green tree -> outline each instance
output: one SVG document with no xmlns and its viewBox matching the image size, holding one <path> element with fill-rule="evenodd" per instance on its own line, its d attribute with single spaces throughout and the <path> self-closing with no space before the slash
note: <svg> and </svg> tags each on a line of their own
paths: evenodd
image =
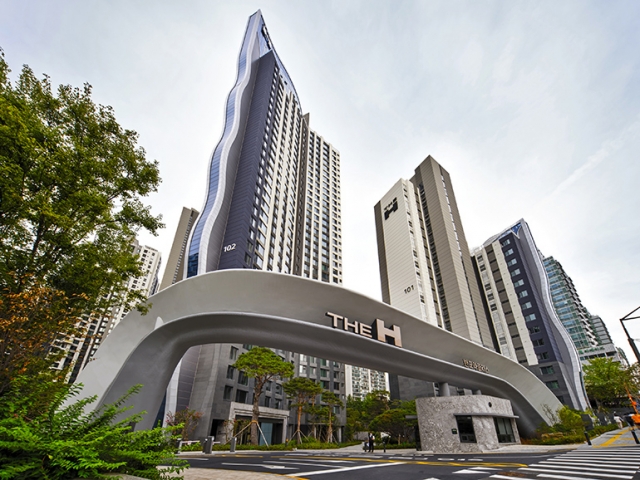
<svg viewBox="0 0 640 480">
<path fill-rule="evenodd" d="M 69 299 L 57 290 L 35 283 L 30 288 L 15 293 L 7 289 L 0 289 L 0 351 L 4 353 L 0 358 L 0 398 L 10 387 L 12 379 L 21 376 L 29 376 L 39 383 L 47 379 L 60 385 L 64 381 L 65 371 L 49 371 L 50 366 L 64 356 L 65 351 L 55 348 L 55 343 L 61 334 L 70 334 L 75 333 L 77 318 L 83 311 L 70 305 Z M 47 404 L 42 398 L 40 403 Z"/>
<path fill-rule="evenodd" d="M 325 390 L 322 394 L 322 401 L 326 404 L 328 420 L 327 423 L 328 432 L 327 430 L 327 443 L 331 443 L 333 435 L 333 411 L 336 406 L 342 407 L 343 404 L 338 395 L 333 392 Z"/>
<path fill-rule="evenodd" d="M 15 85 L 9 81 L 9 68 L 0 49 L 0 287 L 17 294 L 28 288 L 35 282 L 51 287 L 86 309 L 95 309 L 110 294 L 111 301 L 120 302 L 125 291 L 124 280 L 140 273 L 139 264 L 130 247 L 131 241 L 142 228 L 154 233 L 162 226 L 160 218 L 152 215 L 149 207 L 142 203 L 142 198 L 157 189 L 160 181 L 157 163 L 146 161 L 144 150 L 137 145 L 137 133 L 120 127 L 110 106 L 95 105 L 91 97 L 91 85 L 79 89 L 64 84 L 53 90 L 49 77 L 38 79 L 29 67 L 24 67 Z"/>
<path fill-rule="evenodd" d="M 398 442 L 407 441 L 413 436 L 414 428 L 417 420 L 409 420 L 406 418 L 408 415 L 415 416 L 416 412 L 415 401 L 394 401 L 390 403 L 390 408 L 377 415 L 369 424 L 369 430 L 388 433 L 392 438 L 396 438 Z"/>
<path fill-rule="evenodd" d="M 128 397 L 140 390 L 140 386 L 136 386 L 117 402 L 86 414 L 85 410 L 97 397 L 86 398 L 63 407 L 67 399 L 77 394 L 82 386 L 76 385 L 63 385 L 55 389 L 48 405 L 43 407 L 41 400 L 50 396 L 53 385 L 49 382 L 33 384 L 33 378 L 17 377 L 12 383 L 12 387 L 0 400 L 0 409 L 3 413 L 0 423 L 0 479 L 44 479 L 105 478 L 106 473 L 127 474 L 150 479 L 166 479 L 175 478 L 172 474 L 188 466 L 186 461 L 177 459 L 174 454 L 176 427 L 132 431 L 132 425 L 141 420 L 142 414 L 136 414 L 121 418 L 127 409 L 122 407 Z M 158 465 L 168 466 L 159 471 Z"/>
<path fill-rule="evenodd" d="M 172 412 L 168 412 L 166 416 L 166 422 L 168 426 L 182 426 L 180 433 L 182 441 L 188 441 L 191 434 L 196 427 L 204 413 L 188 408 L 179 411 L 174 414 Z"/>
<path fill-rule="evenodd" d="M 266 383 L 278 377 L 282 378 L 291 377 L 294 372 L 294 368 L 292 364 L 284 360 L 268 348 L 260 347 L 254 347 L 249 351 L 242 354 L 238 359 L 233 366 L 239 370 L 244 372 L 247 376 L 254 379 L 254 393 L 251 428 L 251 442 L 254 446 L 259 444 L 258 430 L 259 410 L 259 400 Z"/>
<path fill-rule="evenodd" d="M 626 403 L 625 399 L 628 391 L 636 392 L 638 388 L 636 378 L 633 367 L 627 368 L 609 358 L 595 358 L 587 365 L 583 366 L 585 387 L 589 396 L 595 401 L 599 409 L 605 408 L 618 405 L 622 402 Z"/>
<path fill-rule="evenodd" d="M 283 384 L 284 391 L 288 399 L 292 401 L 291 405 L 297 408 L 297 428 L 294 435 L 297 439 L 297 444 L 302 443 L 300 426 L 303 410 L 309 403 L 313 399 L 322 392 L 322 387 L 311 379 L 304 377 L 296 377 Z"/>
<path fill-rule="evenodd" d="M 564 404 L 558 411 L 559 422 L 555 426 L 560 430 L 564 432 L 581 433 L 585 428 L 580 412 L 572 409 Z"/>
</svg>

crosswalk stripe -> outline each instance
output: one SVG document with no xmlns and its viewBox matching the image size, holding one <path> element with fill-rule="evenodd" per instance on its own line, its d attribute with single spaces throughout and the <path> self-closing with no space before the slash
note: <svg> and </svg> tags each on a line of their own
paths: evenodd
<svg viewBox="0 0 640 480">
<path fill-rule="evenodd" d="M 546 478 L 551 478 L 563 480 L 598 480 L 600 479 L 595 479 L 583 477 L 577 477 L 561 475 L 544 474 L 540 474 L 536 476 L 539 478 L 541 477 Z"/>
<path fill-rule="evenodd" d="M 571 471 L 557 470 L 542 468 L 537 468 L 525 467 L 518 470 L 524 471 L 541 472 L 545 472 L 563 474 L 571 473 L 581 475 L 585 474 L 585 472 L 575 471 Z M 597 477 L 614 478 L 629 480 L 633 479 L 633 475 L 630 476 L 626 475 L 619 475 L 598 473 L 592 472 L 588 472 L 589 475 Z M 538 475 L 539 477 L 544 475 Z"/>
<path fill-rule="evenodd" d="M 633 475 L 635 473 L 636 469 L 631 470 L 627 469 L 621 471 L 619 470 L 612 470 L 608 469 L 578 466 L 570 465 L 572 466 L 555 465 L 557 464 L 550 465 L 546 465 L 534 464 L 529 467 L 548 467 L 566 470 L 579 470 L 577 471 L 583 470 L 597 472 L 622 473 L 629 473 Z"/>
<path fill-rule="evenodd" d="M 508 476 L 496 474 L 494 475 L 492 475 L 488 478 L 494 478 L 504 480 L 515 480 L 513 479 L 517 477 Z M 518 477 L 516 478 L 519 480 L 533 480 L 535 479 L 530 479 L 526 477 Z M 580 479 L 583 480 L 587 480 L 585 479 Z"/>
<path fill-rule="evenodd" d="M 620 469 L 628 469 L 633 468 L 635 472 L 640 465 L 629 465 L 619 466 L 618 464 L 614 465 L 611 465 L 610 462 L 581 462 L 569 461 L 562 459 L 555 459 L 551 460 L 542 461 L 539 463 L 546 464 L 556 464 L 577 465 L 582 466 L 605 467 Z"/>
<path fill-rule="evenodd" d="M 589 457 L 593 456 L 602 457 L 625 458 L 640 458 L 640 453 L 630 453 L 618 452 L 620 453 L 612 452 L 604 452 L 601 450 L 599 451 L 584 452 L 574 453 L 566 453 L 565 455 L 568 457 Z"/>
</svg>

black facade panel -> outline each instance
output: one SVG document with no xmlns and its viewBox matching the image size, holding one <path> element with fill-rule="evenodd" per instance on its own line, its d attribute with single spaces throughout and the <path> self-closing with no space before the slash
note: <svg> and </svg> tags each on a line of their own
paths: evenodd
<svg viewBox="0 0 640 480">
<path fill-rule="evenodd" d="M 275 61 L 274 54 L 270 52 L 261 58 L 254 89 L 242 147 L 240 160 L 232 198 L 219 266 L 219 270 L 238 268 L 248 268 L 252 266 L 245 263 L 245 254 L 253 256 L 253 252 L 248 252 L 247 246 L 256 186 L 260 163 L 260 155 L 266 123 L 270 93 L 275 67 Z M 224 248 L 230 248 L 225 253 Z"/>
</svg>

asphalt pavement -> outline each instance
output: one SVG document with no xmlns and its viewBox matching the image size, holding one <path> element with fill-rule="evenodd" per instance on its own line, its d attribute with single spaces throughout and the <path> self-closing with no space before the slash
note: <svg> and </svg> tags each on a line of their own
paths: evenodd
<svg viewBox="0 0 640 480">
<path fill-rule="evenodd" d="M 482 456 L 523 454 L 527 455 L 536 454 L 540 455 L 558 453 L 560 457 L 568 456 L 569 460 L 583 456 L 590 459 L 607 458 L 621 451 L 626 452 L 636 450 L 627 448 L 637 446 L 640 453 L 640 445 L 637 445 L 629 428 L 606 433 L 592 440 L 590 445 L 585 442 L 581 444 L 549 446 L 543 445 L 508 445 L 495 450 L 481 452 Z M 282 474 L 265 473 L 246 470 L 229 470 L 192 467 L 181 473 L 185 480 L 255 480 L 283 478 Z M 542 462 L 502 475 L 498 474 L 485 477 L 495 480 L 518 477 L 568 478 L 562 470 L 545 471 L 551 467 Z M 209 455 L 197 452 L 186 452 L 179 455 L 183 458 L 190 459 L 192 464 L 219 455 L 230 458 L 249 458 L 267 453 L 259 450 L 241 450 L 232 455 L 229 451 L 215 452 Z M 297 450 L 298 454 L 325 456 L 334 455 L 354 456 L 366 456 L 360 444 L 338 449 L 318 450 Z M 429 455 L 435 452 L 423 451 L 418 452 L 414 449 L 389 450 L 385 453 L 380 449 L 375 452 L 376 458 L 382 461 L 385 459 L 414 458 L 418 455 Z M 612 475 L 593 473 L 594 467 L 587 467 L 592 476 L 600 477 L 594 480 L 626 478 L 630 479 L 634 476 Z M 556 469 L 571 468 L 562 465 Z M 472 473 L 468 470 L 456 473 Z M 614 460 L 614 462 L 622 462 L 625 460 Z M 640 439 L 640 430 L 637 435 Z"/>
</svg>

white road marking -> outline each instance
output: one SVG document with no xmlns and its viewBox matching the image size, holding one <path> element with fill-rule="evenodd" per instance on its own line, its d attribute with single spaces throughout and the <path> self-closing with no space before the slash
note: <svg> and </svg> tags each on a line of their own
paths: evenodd
<svg viewBox="0 0 640 480">
<path fill-rule="evenodd" d="M 550 478 L 562 480 L 600 480 L 598 479 L 594 479 L 583 477 L 576 477 L 568 476 L 556 475 L 544 474 L 540 474 L 536 477 Z"/>
<path fill-rule="evenodd" d="M 555 459 L 553 460 L 541 461 L 540 464 L 556 464 L 569 465 L 584 466 L 601 467 L 605 467 L 617 469 L 634 469 L 634 473 L 640 465 L 611 465 L 611 462 L 580 462 L 561 459 Z"/>
<path fill-rule="evenodd" d="M 334 465 L 315 463 L 309 463 L 292 461 L 288 461 L 284 460 L 286 461 L 265 461 L 265 463 L 269 463 L 280 464 L 284 462 L 288 465 L 294 465 L 313 466 L 317 466 L 330 468 L 336 466 Z"/>
<path fill-rule="evenodd" d="M 556 473 L 563 474 L 570 473 L 582 475 L 586 472 L 575 471 L 571 471 L 555 470 L 543 468 L 535 468 L 527 467 L 518 469 L 522 471 L 543 472 Z M 633 476 L 623 475 L 603 474 L 601 473 L 587 472 L 592 476 L 599 477 L 612 478 L 616 478 L 628 480 L 632 480 Z M 545 475 L 539 474 L 539 478 L 540 477 Z"/>
<path fill-rule="evenodd" d="M 629 473 L 632 475 L 635 473 L 636 469 L 628 470 L 630 469 L 622 470 L 611 470 L 607 468 L 606 469 L 580 466 L 568 465 L 567 466 L 554 464 L 552 465 L 539 465 L 533 464 L 528 467 L 547 467 L 560 469 L 567 470 L 571 470 L 595 472 L 623 473 Z"/>
<path fill-rule="evenodd" d="M 364 465 L 349 467 L 340 468 L 331 470 L 324 470 L 308 472 L 300 472 L 295 474 L 295 476 L 306 477 L 304 476 L 319 475 L 333 473 L 345 472 L 353 470 L 373 468 L 382 467 L 394 466 L 403 464 L 406 462 L 394 462 L 392 463 L 385 463 L 369 465 Z"/>
<path fill-rule="evenodd" d="M 298 468 L 294 467 L 289 467 L 273 465 L 256 464 L 252 463 L 229 463 L 223 462 L 222 465 L 237 466 L 250 466 L 254 467 L 259 466 L 269 469 L 290 469 L 299 470 Z"/>
<path fill-rule="evenodd" d="M 486 474 L 486 472 L 476 470 L 468 469 L 464 469 L 462 470 L 461 470 L 453 472 L 453 473 L 458 474 Z"/>
<path fill-rule="evenodd" d="M 513 480 L 517 478 L 517 480 L 535 480 L 524 477 L 518 477 L 508 476 L 496 474 L 491 476 L 488 478 L 494 478 L 506 480 Z"/>
</svg>

